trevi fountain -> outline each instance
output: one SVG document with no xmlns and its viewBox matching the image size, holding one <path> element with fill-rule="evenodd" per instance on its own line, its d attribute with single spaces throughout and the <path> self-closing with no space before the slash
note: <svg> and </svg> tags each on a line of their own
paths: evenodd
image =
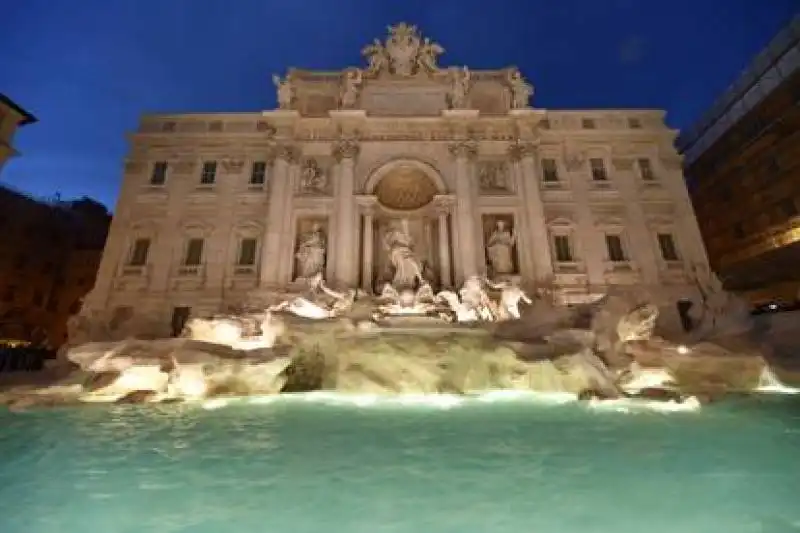
<svg viewBox="0 0 800 533">
<path fill-rule="evenodd" d="M 638 183 L 632 163 L 636 148 L 670 136 L 658 111 L 595 112 L 599 129 L 581 132 L 578 112 L 530 109 L 533 88 L 516 69 L 480 71 L 436 65 L 443 48 L 403 23 L 364 49 L 367 68 L 274 77 L 279 110 L 237 115 L 153 117 L 134 138 L 121 198 L 94 289 L 69 324 L 69 340 L 42 372 L 6 377 L 0 389 L 0 454 L 0 532 L 151 532 L 434 533 L 634 533 L 783 533 L 800 529 L 797 396 L 781 382 L 772 370 L 778 333 L 797 345 L 793 318 L 768 331 L 709 269 L 670 141 L 656 146 L 661 181 Z M 220 158 L 224 178 L 215 183 L 216 162 L 204 164 L 200 188 L 193 179 L 194 157 Z M 611 180 L 596 156 L 598 133 L 613 156 Z M 141 160 L 162 160 L 169 176 L 149 181 Z M 207 154 L 202 142 L 230 142 L 230 153 Z M 163 331 L 172 311 L 191 315 L 170 333 Z M 248 184 L 241 168 L 269 152 L 276 157 L 255 164 Z M 397 106 L 410 106 L 424 117 L 397 118 Z M 538 156 L 551 163 L 547 180 L 538 178 Z M 624 130 L 626 113 L 634 113 L 640 129 Z M 603 260 L 603 231 L 615 259 Z"/>
<path fill-rule="evenodd" d="M 255 294 L 234 314 L 190 318 L 181 337 L 163 339 L 143 338 L 124 325 L 109 324 L 80 315 L 72 318 L 70 343 L 47 368 L 53 383 L 12 387 L 2 397 L 13 408 L 88 402 L 155 403 L 318 391 L 363 395 L 477 394 L 506 391 L 573 394 L 575 398 L 594 402 L 640 398 L 693 408 L 731 392 L 743 393 L 778 384 L 753 338 L 752 323 L 746 304 L 724 290 L 713 274 L 694 279 L 702 298 L 693 313 L 694 331 L 667 338 L 656 335 L 659 310 L 640 292 L 601 295 L 596 301 L 570 307 L 557 305 L 549 288 L 543 285 L 530 294 L 509 279 L 468 278 L 459 291 L 434 291 L 426 278 L 405 221 L 400 219 L 384 237 L 384 250 L 393 274 L 377 295 L 357 289 L 338 291 L 329 288 L 322 276 L 324 242 L 311 234 L 297 252 L 303 279 L 294 292 Z M 501 272 L 509 254 L 512 237 L 494 239 L 488 244 Z"/>
</svg>

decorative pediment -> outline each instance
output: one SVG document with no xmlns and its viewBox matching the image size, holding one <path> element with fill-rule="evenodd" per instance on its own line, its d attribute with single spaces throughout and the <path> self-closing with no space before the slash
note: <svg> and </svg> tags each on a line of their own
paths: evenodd
<svg viewBox="0 0 800 533">
<path fill-rule="evenodd" d="M 547 226 L 554 227 L 571 227 L 575 225 L 574 212 L 570 207 L 546 207 L 545 212 L 545 222 Z"/>
<path fill-rule="evenodd" d="M 131 223 L 130 228 L 130 232 L 136 234 L 154 234 L 158 229 L 158 224 L 154 222 L 155 218 L 151 217 L 148 217 L 135 220 Z"/>
<path fill-rule="evenodd" d="M 264 225 L 261 221 L 252 219 L 245 219 L 237 222 L 234 228 L 234 231 L 239 234 L 256 235 L 261 235 L 264 231 Z"/>
<path fill-rule="evenodd" d="M 196 219 L 195 218 L 182 220 L 179 226 L 183 232 L 188 234 L 207 235 L 213 231 L 214 227 L 213 225 L 202 219 Z"/>
</svg>

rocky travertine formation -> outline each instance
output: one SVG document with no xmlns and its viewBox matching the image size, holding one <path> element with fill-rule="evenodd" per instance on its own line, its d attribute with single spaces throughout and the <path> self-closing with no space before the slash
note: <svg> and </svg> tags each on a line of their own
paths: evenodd
<svg viewBox="0 0 800 533">
<path fill-rule="evenodd" d="M 518 320 L 488 323 L 452 324 L 443 320 L 418 328 L 380 326 L 374 322 L 345 317 L 315 320 L 288 315 L 279 317 L 269 314 L 238 322 L 225 317 L 193 325 L 206 341 L 217 324 L 260 323 L 247 342 L 230 338 L 230 330 L 214 343 L 190 339 L 130 340 L 84 344 L 70 348 L 51 382 L 7 388 L 0 400 L 18 408 L 74 402 L 142 402 L 187 401 L 225 395 L 271 394 L 318 390 L 383 394 L 422 393 L 470 393 L 502 389 L 573 393 L 582 398 L 613 398 L 630 394 L 670 400 L 689 393 L 706 399 L 728 391 L 749 391 L 756 387 L 766 362 L 744 338 L 717 339 L 686 347 L 652 335 L 658 309 L 619 297 L 607 297 L 596 304 L 544 314 L 541 301 L 526 309 Z"/>
</svg>

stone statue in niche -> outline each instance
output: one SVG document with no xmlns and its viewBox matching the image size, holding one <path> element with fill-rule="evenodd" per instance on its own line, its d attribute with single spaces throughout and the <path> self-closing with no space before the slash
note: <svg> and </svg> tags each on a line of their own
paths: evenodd
<svg viewBox="0 0 800 533">
<path fill-rule="evenodd" d="M 514 274 L 514 269 L 513 250 L 516 240 L 516 236 L 508 226 L 505 220 L 499 219 L 495 221 L 495 227 L 487 240 L 486 249 L 493 277 Z"/>
<path fill-rule="evenodd" d="M 352 109 L 356 106 L 362 81 L 362 73 L 360 69 L 355 69 L 345 72 L 341 93 L 340 104 L 342 109 Z"/>
<path fill-rule="evenodd" d="M 509 73 L 508 82 L 511 89 L 512 97 L 511 105 L 512 109 L 524 109 L 530 107 L 530 99 L 533 97 L 534 89 L 530 83 L 526 82 L 519 70 L 514 70 Z"/>
<path fill-rule="evenodd" d="M 328 186 L 328 181 L 326 172 L 321 168 L 315 159 L 310 158 L 305 161 L 300 178 L 300 194 L 324 194 Z"/>
<path fill-rule="evenodd" d="M 281 77 L 273 73 L 273 82 L 276 88 L 278 105 L 280 110 L 288 110 L 292 108 L 294 93 L 294 88 L 289 79 L 287 78 L 281 79 Z"/>
<path fill-rule="evenodd" d="M 312 225 L 311 231 L 301 236 L 297 251 L 295 255 L 297 262 L 297 273 L 296 280 L 308 280 L 320 275 L 324 272 L 326 253 L 326 237 L 319 222 Z"/>
<path fill-rule="evenodd" d="M 393 280 L 391 286 L 396 290 L 404 290 L 414 288 L 417 282 L 421 285 L 425 283 L 420 262 L 415 256 L 413 249 L 414 244 L 409 230 L 407 218 L 393 223 L 384 235 L 383 244 L 394 270 Z"/>
<path fill-rule="evenodd" d="M 481 190 L 487 192 L 509 191 L 507 167 L 504 162 L 494 161 L 489 162 L 484 162 L 480 165 L 478 170 L 479 178 L 479 185 Z"/>
<path fill-rule="evenodd" d="M 470 89 L 471 73 L 466 66 L 460 69 L 456 68 L 451 71 L 452 80 L 451 83 L 451 89 L 449 95 L 450 109 L 465 109 L 467 104 L 467 97 Z"/>
</svg>

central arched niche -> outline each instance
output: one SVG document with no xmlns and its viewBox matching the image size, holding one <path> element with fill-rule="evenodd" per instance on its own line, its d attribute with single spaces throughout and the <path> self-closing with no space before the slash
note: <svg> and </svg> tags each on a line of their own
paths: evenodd
<svg viewBox="0 0 800 533">
<path fill-rule="evenodd" d="M 404 211 L 414 211 L 426 206 L 432 202 L 437 194 L 441 194 L 442 184 L 437 182 L 438 175 L 425 164 L 414 161 L 400 161 L 388 164 L 373 176 L 374 182 L 372 192 L 380 204 L 391 210 Z"/>
</svg>

